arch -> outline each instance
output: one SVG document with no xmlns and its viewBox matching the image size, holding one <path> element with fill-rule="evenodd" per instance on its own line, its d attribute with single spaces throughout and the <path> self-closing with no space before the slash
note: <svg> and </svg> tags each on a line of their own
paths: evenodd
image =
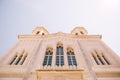
<svg viewBox="0 0 120 80">
<path fill-rule="evenodd" d="M 52 64 L 52 58 L 53 52 L 53 48 L 49 47 L 47 48 L 46 49 L 45 55 L 44 59 L 43 66 L 48 65 L 46 66 L 51 66 Z"/>
<path fill-rule="evenodd" d="M 102 51 L 101 55 L 103 59 L 105 62 L 106 63 L 108 64 L 106 65 L 110 65 L 110 63 L 103 54 L 103 53 Z"/>
<path fill-rule="evenodd" d="M 92 51 L 92 56 L 97 65 L 101 65 L 100 64 L 97 59 L 94 53 Z"/>
<path fill-rule="evenodd" d="M 9 65 L 23 65 L 23 64 L 25 61 L 27 57 L 27 54 L 25 50 L 23 48 L 23 51 L 19 54 L 17 51 L 15 55 L 10 62 Z"/>
<path fill-rule="evenodd" d="M 59 66 L 63 66 L 64 64 L 64 57 L 63 44 L 59 42 L 57 45 L 56 50 L 56 65 Z"/>
<path fill-rule="evenodd" d="M 12 65 L 18 56 L 16 55 L 15 55 L 9 64 Z"/>
<path fill-rule="evenodd" d="M 75 66 L 73 65 L 77 66 L 76 58 L 75 57 L 73 48 L 69 47 L 67 48 L 67 52 L 68 64 L 70 66 Z"/>
<path fill-rule="evenodd" d="M 95 48 L 92 53 L 91 53 L 93 58 L 97 65 L 110 65 L 110 64 L 103 54 L 104 53 L 99 53 Z"/>
</svg>

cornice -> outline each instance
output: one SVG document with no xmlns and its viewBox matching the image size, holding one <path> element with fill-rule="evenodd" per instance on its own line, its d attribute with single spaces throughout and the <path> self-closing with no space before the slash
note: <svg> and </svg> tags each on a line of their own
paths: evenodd
<svg viewBox="0 0 120 80">
<path fill-rule="evenodd" d="M 85 71 L 82 69 L 37 69 L 39 70 L 35 70 L 39 72 L 40 71 L 70 71 L 68 72 L 73 71 L 71 72 L 76 71 Z"/>
<path fill-rule="evenodd" d="M 1 66 L 0 67 L 0 75 L 10 75 L 8 76 L 13 75 L 23 75 L 25 71 L 25 68 L 22 66 L 16 65 L 18 66 L 14 65 L 3 65 Z"/>
<path fill-rule="evenodd" d="M 33 34 L 29 35 L 31 34 L 18 35 L 18 39 L 25 38 L 49 38 L 62 37 L 70 38 L 83 39 L 101 39 L 102 37 L 102 35 L 77 35 L 69 34 L 61 32 L 57 32 L 59 33 L 55 33 L 46 35 L 39 35 Z"/>
</svg>

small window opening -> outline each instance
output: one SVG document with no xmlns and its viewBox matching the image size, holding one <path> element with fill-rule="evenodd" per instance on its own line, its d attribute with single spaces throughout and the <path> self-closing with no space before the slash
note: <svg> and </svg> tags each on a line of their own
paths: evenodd
<svg viewBox="0 0 120 80">
<path fill-rule="evenodd" d="M 75 33 L 75 35 L 78 35 L 78 33 Z"/>
<path fill-rule="evenodd" d="M 36 34 L 39 34 L 41 32 L 39 31 L 38 30 Z"/>
<path fill-rule="evenodd" d="M 43 32 L 42 35 L 45 35 Z"/>
<path fill-rule="evenodd" d="M 81 34 L 85 34 L 81 31 L 80 32 Z"/>
</svg>

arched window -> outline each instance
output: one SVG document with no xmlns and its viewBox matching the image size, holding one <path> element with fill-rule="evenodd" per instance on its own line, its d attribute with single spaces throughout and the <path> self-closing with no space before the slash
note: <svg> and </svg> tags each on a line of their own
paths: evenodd
<svg viewBox="0 0 120 80">
<path fill-rule="evenodd" d="M 45 35 L 45 33 L 42 33 L 42 35 Z"/>
<path fill-rule="evenodd" d="M 108 64 L 106 65 L 110 65 L 110 64 L 103 54 L 102 53 L 102 57 L 105 62 L 106 63 Z"/>
<path fill-rule="evenodd" d="M 10 63 L 10 65 L 12 65 L 18 56 L 16 54 Z"/>
<path fill-rule="evenodd" d="M 104 57 L 103 53 L 98 53 L 95 49 L 92 53 L 92 56 L 97 65 L 110 65 L 110 64 L 106 58 Z"/>
<path fill-rule="evenodd" d="M 9 64 L 12 65 L 22 65 L 26 59 L 27 55 L 25 51 L 24 49 L 21 54 L 20 56 L 19 53 L 16 53 L 16 54 L 13 58 Z"/>
<path fill-rule="evenodd" d="M 20 55 L 15 63 L 15 65 L 18 65 L 23 56 L 23 55 L 24 54 Z"/>
<path fill-rule="evenodd" d="M 20 60 L 20 65 L 22 65 L 25 61 L 27 57 L 27 54 L 24 54 L 21 61 Z"/>
<path fill-rule="evenodd" d="M 73 65 L 77 66 L 76 60 L 73 49 L 71 48 L 67 48 L 67 52 L 68 62 L 69 66 L 72 65 L 73 67 Z"/>
<path fill-rule="evenodd" d="M 78 35 L 78 33 L 75 33 L 75 35 Z"/>
<path fill-rule="evenodd" d="M 98 61 L 96 56 L 92 53 L 92 56 L 97 65 L 101 65 L 100 64 Z"/>
<path fill-rule="evenodd" d="M 50 67 L 52 63 L 52 59 L 53 49 L 51 48 L 47 48 L 46 51 L 45 58 L 44 59 L 43 66 L 48 65 L 46 66 L 50 65 Z"/>
<path fill-rule="evenodd" d="M 64 61 L 63 48 L 63 44 L 59 43 L 58 45 L 57 43 L 56 56 L 56 65 L 59 66 L 63 66 L 64 65 Z"/>
</svg>

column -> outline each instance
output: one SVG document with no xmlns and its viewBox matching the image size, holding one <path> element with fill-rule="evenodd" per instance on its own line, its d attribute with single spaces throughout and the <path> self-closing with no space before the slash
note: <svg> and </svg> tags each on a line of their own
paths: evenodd
<svg viewBox="0 0 120 80">
<path fill-rule="evenodd" d="M 51 67 L 54 68 L 55 68 L 56 64 L 56 46 L 54 44 L 53 48 L 53 52 L 52 59 L 52 63 Z"/>
<path fill-rule="evenodd" d="M 68 63 L 67 56 L 67 49 L 65 45 L 64 47 L 64 63 L 65 67 L 68 67 Z"/>
</svg>

